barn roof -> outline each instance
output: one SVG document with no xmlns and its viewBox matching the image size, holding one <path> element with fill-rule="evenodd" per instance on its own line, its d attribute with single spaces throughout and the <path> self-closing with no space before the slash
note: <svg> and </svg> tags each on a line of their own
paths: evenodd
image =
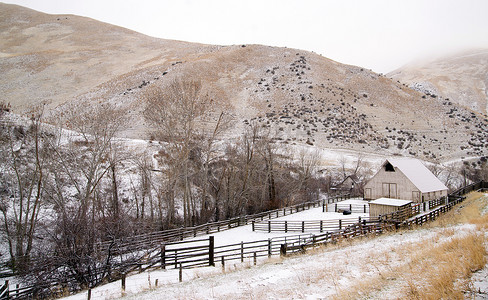
<svg viewBox="0 0 488 300">
<path fill-rule="evenodd" d="M 375 204 L 393 206 L 402 206 L 410 204 L 413 201 L 407 200 L 396 199 L 388 198 L 380 198 L 369 202 L 369 204 Z"/>
<path fill-rule="evenodd" d="M 389 162 L 395 169 L 399 169 L 422 193 L 424 193 L 448 189 L 423 163 L 416 159 L 406 158 L 392 158 L 387 160 L 383 166 L 384 166 Z"/>
</svg>

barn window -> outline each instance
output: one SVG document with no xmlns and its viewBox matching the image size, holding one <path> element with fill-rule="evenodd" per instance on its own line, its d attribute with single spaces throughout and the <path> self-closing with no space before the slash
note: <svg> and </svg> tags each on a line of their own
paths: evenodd
<svg viewBox="0 0 488 300">
<path fill-rule="evenodd" d="M 385 171 L 388 172 L 395 172 L 394 167 L 388 162 L 385 166 Z"/>
</svg>

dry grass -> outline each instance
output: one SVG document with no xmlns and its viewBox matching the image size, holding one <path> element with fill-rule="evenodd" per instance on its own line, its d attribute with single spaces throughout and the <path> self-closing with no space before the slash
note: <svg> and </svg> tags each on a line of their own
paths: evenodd
<svg viewBox="0 0 488 300">
<path fill-rule="evenodd" d="M 486 263 L 485 232 L 488 227 L 488 215 L 482 215 L 481 211 L 486 205 L 486 200 L 483 194 L 473 192 L 462 205 L 436 220 L 435 224 L 429 226 L 437 227 L 448 226 L 439 231 L 434 237 L 427 242 L 407 244 L 395 250 L 397 254 L 404 257 L 404 262 L 398 266 L 382 271 L 378 270 L 375 275 L 368 278 L 362 278 L 352 285 L 338 291 L 334 299 L 392 298 L 411 299 L 464 299 L 466 291 L 470 290 L 470 278 L 472 273 L 483 268 Z M 476 224 L 476 229 L 464 235 L 456 235 L 456 231 L 451 225 L 462 223 Z M 369 264 L 375 261 L 381 263 L 374 257 L 369 260 Z"/>
<path fill-rule="evenodd" d="M 430 223 L 426 224 L 426 228 L 441 227 L 464 223 L 470 223 L 479 218 L 482 217 L 482 209 L 486 206 L 486 202 L 484 194 L 479 192 L 473 192 L 468 194 L 466 200 L 452 209 L 441 217 Z"/>
</svg>

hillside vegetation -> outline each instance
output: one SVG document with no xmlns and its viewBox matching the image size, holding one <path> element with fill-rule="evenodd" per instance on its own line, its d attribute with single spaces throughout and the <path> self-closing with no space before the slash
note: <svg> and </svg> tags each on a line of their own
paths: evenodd
<svg viewBox="0 0 488 300">
<path fill-rule="evenodd" d="M 55 116 L 69 109 L 69 103 L 89 103 L 109 102 L 126 108 L 132 119 L 121 134 L 126 137 L 152 137 L 142 115 L 145 94 L 154 86 L 165 88 L 178 78 L 188 78 L 201 82 L 203 91 L 213 100 L 208 107 L 208 113 L 216 121 L 221 112 L 227 112 L 235 123 L 225 135 L 229 139 L 239 135 L 251 124 L 269 128 L 275 141 L 293 145 L 308 144 L 324 148 L 353 149 L 358 151 L 415 156 L 423 159 L 443 161 L 462 158 L 487 156 L 488 124 L 484 116 L 441 97 L 426 95 L 381 75 L 359 67 L 341 64 L 311 52 L 293 49 L 251 45 L 213 46 L 151 38 L 125 29 L 86 18 L 68 15 L 49 15 L 12 5 L 0 4 L 1 17 L 0 26 L 0 65 L 4 75 L 0 79 L 0 89 L 4 102 L 11 104 L 14 112 L 25 112 L 33 103 L 47 103 L 51 114 Z"/>
</svg>

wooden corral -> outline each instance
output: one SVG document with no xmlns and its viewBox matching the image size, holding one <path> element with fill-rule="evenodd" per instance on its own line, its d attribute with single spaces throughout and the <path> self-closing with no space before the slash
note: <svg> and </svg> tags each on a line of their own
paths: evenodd
<svg viewBox="0 0 488 300">
<path fill-rule="evenodd" d="M 398 221 L 402 221 L 408 218 L 412 215 L 411 205 L 413 201 L 407 200 L 396 199 L 386 198 L 380 198 L 369 202 L 369 210 L 370 218 L 392 214 L 397 214 Z"/>
<path fill-rule="evenodd" d="M 403 158 L 401 159 L 389 159 L 385 161 L 380 169 L 364 187 L 364 199 L 369 200 L 381 198 L 390 198 L 408 200 L 418 203 L 431 200 L 447 197 L 447 187 L 418 160 Z"/>
</svg>

